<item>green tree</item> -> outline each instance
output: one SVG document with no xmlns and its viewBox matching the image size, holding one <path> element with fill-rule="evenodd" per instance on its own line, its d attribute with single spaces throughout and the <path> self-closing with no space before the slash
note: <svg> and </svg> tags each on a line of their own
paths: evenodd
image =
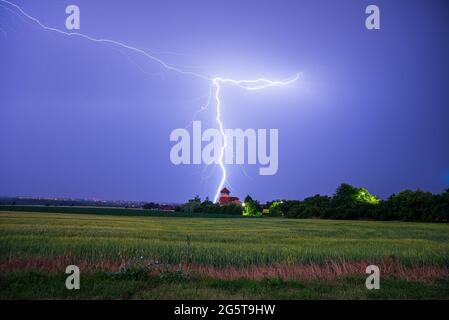
<svg viewBox="0 0 449 320">
<path fill-rule="evenodd" d="M 261 214 L 261 208 L 260 204 L 256 201 L 255 201 L 248 195 L 247 195 L 243 203 L 243 215 L 246 216 L 256 216 Z"/>
<path fill-rule="evenodd" d="M 330 203 L 330 210 L 328 216 L 329 218 L 342 219 L 352 219 L 372 217 L 375 206 L 379 204 L 379 199 L 363 188 L 357 188 L 343 182 L 337 189 Z"/>
<path fill-rule="evenodd" d="M 182 206 L 182 211 L 188 213 L 200 212 L 201 210 L 201 200 L 199 196 L 197 195 L 192 199 L 188 200 L 188 202 Z"/>
</svg>

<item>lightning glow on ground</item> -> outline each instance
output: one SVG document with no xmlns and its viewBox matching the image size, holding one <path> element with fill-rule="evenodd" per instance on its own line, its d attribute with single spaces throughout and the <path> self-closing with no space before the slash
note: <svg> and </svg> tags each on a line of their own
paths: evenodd
<svg viewBox="0 0 449 320">
<path fill-rule="evenodd" d="M 38 19 L 27 13 L 19 6 L 7 0 L 0 0 L 0 3 L 6 4 L 5 8 L 9 9 L 13 8 L 25 17 L 46 31 L 52 31 L 67 36 L 79 37 L 91 41 L 104 44 L 111 45 L 136 52 L 157 63 L 167 70 L 186 75 L 192 76 L 206 80 L 215 88 L 216 114 L 216 118 L 223 140 L 222 146 L 219 159 L 219 164 L 222 171 L 222 176 L 213 202 L 217 202 L 220 191 L 224 185 L 227 177 L 226 168 L 223 161 L 225 150 L 227 145 L 224 126 L 221 120 L 221 103 L 220 98 L 221 84 L 231 84 L 247 90 L 260 90 L 268 87 L 283 86 L 291 84 L 299 79 L 299 73 L 289 79 L 281 81 L 275 81 L 262 78 L 251 80 L 240 80 L 217 77 L 211 77 L 198 73 L 182 69 L 177 66 L 167 63 L 163 60 L 149 53 L 145 50 L 117 41 L 109 39 L 95 38 L 85 34 L 76 32 L 68 32 L 55 28 L 47 26 Z M 209 104 L 210 100 L 209 98 L 207 105 L 197 112 L 204 110 Z"/>
</svg>

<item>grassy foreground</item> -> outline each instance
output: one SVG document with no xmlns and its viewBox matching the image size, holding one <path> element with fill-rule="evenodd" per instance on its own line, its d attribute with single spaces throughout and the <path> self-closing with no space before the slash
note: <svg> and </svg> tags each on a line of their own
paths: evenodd
<svg viewBox="0 0 449 320">
<path fill-rule="evenodd" d="M 188 254 L 190 262 L 217 265 L 237 265 L 304 262 L 323 262 L 327 260 L 376 260 L 392 256 L 404 263 L 449 265 L 449 224 L 434 224 L 395 222 L 341 221 L 317 220 L 299 220 L 267 218 L 263 219 L 204 218 L 168 217 L 134 217 L 112 216 L 8 212 L 0 212 L 0 258 L 37 256 L 50 257 L 71 254 L 75 257 L 90 260 L 109 258 L 155 258 L 168 263 L 178 263 L 181 256 Z"/>
<path fill-rule="evenodd" d="M 266 279 L 258 281 L 245 279 L 231 280 L 196 278 L 127 277 L 118 278 L 102 273 L 92 275 L 82 276 L 80 290 L 67 290 L 64 285 L 66 276 L 62 273 L 58 274 L 49 274 L 42 272 L 15 272 L 0 276 L 0 298 L 5 299 L 138 299 L 244 299 L 379 299 L 449 299 L 449 279 L 436 280 L 432 283 L 412 282 L 396 279 L 386 279 L 382 281 L 380 290 L 367 290 L 364 285 L 365 277 L 349 277 L 331 281 L 314 280 L 300 281 L 283 281 L 279 279 Z"/>
<path fill-rule="evenodd" d="M 317 220 L 208 218 L 129 216 L 114 216 L 87 214 L 37 213 L 0 211 L 0 298 L 276 298 L 280 299 L 325 298 L 413 298 L 449 298 L 449 280 L 446 273 L 449 263 L 449 225 L 419 223 Z M 389 270 L 388 277 L 382 278 L 381 291 L 366 291 L 364 269 L 357 267 L 355 273 L 346 271 L 352 262 L 380 263 Z M 65 275 L 63 266 L 65 262 L 85 266 L 90 272 L 82 272 L 82 287 L 86 290 L 68 291 L 64 285 Z M 139 261 L 156 261 L 158 265 L 187 266 L 192 270 L 201 270 L 196 274 L 180 273 L 169 268 L 160 273 L 131 272 L 129 266 L 142 266 Z M 264 266 L 271 266 L 269 270 L 282 270 L 282 276 L 263 280 Z M 331 271 L 321 270 L 322 266 L 330 263 L 332 268 L 342 269 L 338 277 Z M 260 266 L 255 277 L 240 270 L 253 270 L 252 266 Z M 230 267 L 237 276 L 228 279 L 222 275 L 230 274 Z M 401 268 L 401 277 L 394 276 L 397 265 Z M 434 275 L 422 282 L 420 276 Z M 319 278 L 330 272 L 331 277 Z M 245 279 L 238 279 L 239 274 L 245 275 Z M 410 277 L 406 276 L 409 271 L 415 274 Z M 286 276 L 290 269 L 296 272 Z"/>
</svg>

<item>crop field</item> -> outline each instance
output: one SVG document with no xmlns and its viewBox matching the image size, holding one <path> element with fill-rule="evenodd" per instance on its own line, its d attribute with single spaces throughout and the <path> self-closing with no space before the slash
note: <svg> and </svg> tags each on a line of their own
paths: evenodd
<svg viewBox="0 0 449 320">
<path fill-rule="evenodd" d="M 0 297 L 9 299 L 22 298 L 245 298 L 278 298 L 282 299 L 319 298 L 445 298 L 449 298 L 449 224 L 318 220 L 298 220 L 279 218 L 224 218 L 89 214 L 0 211 Z M 91 289 L 70 291 L 64 288 L 65 267 L 71 263 L 81 267 L 82 287 Z M 366 290 L 365 285 L 365 267 L 373 263 L 380 267 L 383 287 L 379 290 Z"/>
</svg>

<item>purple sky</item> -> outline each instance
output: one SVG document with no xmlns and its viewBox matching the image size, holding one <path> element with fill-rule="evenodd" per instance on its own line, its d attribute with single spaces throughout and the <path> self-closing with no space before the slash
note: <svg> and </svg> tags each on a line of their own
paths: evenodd
<svg viewBox="0 0 449 320">
<path fill-rule="evenodd" d="M 378 196 L 384 197 L 407 188 L 419 188 L 438 193 L 449 187 L 449 62 L 449 5 L 447 1 L 297 1 L 210 1 L 87 1 L 27 1 L 11 0 L 47 25 L 61 29 L 65 28 L 65 6 L 77 4 L 81 11 L 81 32 L 99 38 L 107 38 L 160 52 L 159 57 L 172 64 L 194 67 L 190 69 L 206 75 L 249 79 L 261 77 L 283 79 L 302 71 L 302 80 L 293 86 L 250 92 L 229 86 L 223 87 L 222 104 L 223 120 L 227 128 L 279 128 L 279 172 L 273 176 L 258 176 L 258 166 L 229 167 L 229 187 L 234 194 L 243 198 L 247 193 L 262 201 L 277 198 L 301 198 L 318 193 L 330 195 L 341 181 L 365 187 Z M 169 159 L 170 147 L 169 134 L 173 129 L 185 127 L 199 108 L 207 102 L 210 82 L 171 72 L 133 52 L 42 30 L 22 17 L 0 6 L 0 195 L 78 197 L 108 199 L 149 200 L 182 202 L 196 194 L 213 198 L 222 173 L 218 167 L 190 166 L 174 166 Z M 381 8 L 381 31 L 368 31 L 364 25 L 366 5 L 375 3 Z M 214 126 L 215 109 L 211 108 L 199 117 L 203 125 Z"/>
</svg>

